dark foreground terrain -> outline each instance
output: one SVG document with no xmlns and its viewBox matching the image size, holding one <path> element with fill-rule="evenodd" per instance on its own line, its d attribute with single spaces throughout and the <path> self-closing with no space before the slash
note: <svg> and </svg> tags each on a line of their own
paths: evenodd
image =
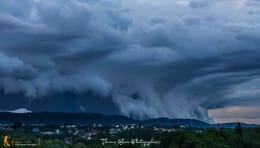
<svg viewBox="0 0 260 148">
<path fill-rule="evenodd" d="M 211 124 L 196 120 L 186 119 L 169 119 L 165 118 L 145 120 L 136 120 L 121 116 L 106 116 L 98 114 L 80 114 L 52 113 L 21 114 L 1 113 L 0 118 L 1 122 L 0 127 L 0 131 L 1 145 L 4 147 L 28 147 L 51 148 L 100 148 L 104 147 L 109 148 L 119 148 L 123 147 L 128 148 L 140 148 L 144 147 L 161 148 L 260 148 L 260 127 L 257 125 L 251 125 L 239 123 L 217 124 Z"/>
</svg>

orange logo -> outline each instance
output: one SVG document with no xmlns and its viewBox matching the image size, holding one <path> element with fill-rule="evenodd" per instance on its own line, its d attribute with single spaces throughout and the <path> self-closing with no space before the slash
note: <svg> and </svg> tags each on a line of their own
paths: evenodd
<svg viewBox="0 0 260 148">
<path fill-rule="evenodd" d="M 4 147 L 9 147 L 10 145 L 8 142 L 8 136 L 4 136 Z"/>
</svg>

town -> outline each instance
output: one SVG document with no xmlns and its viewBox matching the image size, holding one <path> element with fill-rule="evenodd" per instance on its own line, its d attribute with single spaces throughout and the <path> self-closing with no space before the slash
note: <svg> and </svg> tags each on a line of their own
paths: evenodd
<svg viewBox="0 0 260 148">
<path fill-rule="evenodd" d="M 3 147 L 47 147 L 67 148 L 102 147 L 154 147 L 158 148 L 163 147 L 167 147 L 170 145 L 182 145 L 187 144 L 187 147 L 198 143 L 201 137 L 206 137 L 210 140 L 214 140 L 218 144 L 230 146 L 235 143 L 242 143 L 233 137 L 239 137 L 243 131 L 245 136 L 253 135 L 257 138 L 259 138 L 256 131 L 260 131 L 260 127 L 252 128 L 242 128 L 240 125 L 234 129 L 212 128 L 209 129 L 195 128 L 188 126 L 154 126 L 147 126 L 136 124 L 122 124 L 104 125 L 97 123 L 82 125 L 67 125 L 35 124 L 23 124 L 19 122 L 16 122 L 12 124 L 0 124 L 0 133 Z M 179 139 L 184 135 L 189 136 L 194 139 Z M 252 139 L 253 141 L 249 144 L 256 145 L 259 140 Z M 228 141 L 223 141 L 222 138 L 231 139 Z M 209 145 L 209 141 L 201 141 L 204 142 Z M 215 137 L 216 135 L 220 135 L 220 137 Z"/>
<path fill-rule="evenodd" d="M 134 124 L 122 124 L 108 125 L 110 126 L 93 123 L 95 124 L 79 125 L 54 125 L 48 124 L 50 125 L 40 124 L 31 124 L 27 125 L 19 122 L 16 122 L 12 124 L 0 124 L 0 131 L 2 137 L 7 137 L 5 146 L 10 145 L 16 143 L 20 143 L 20 146 L 25 144 L 21 144 L 23 142 L 27 143 L 27 146 L 36 146 L 36 145 L 40 146 L 44 141 L 48 142 L 48 140 L 53 139 L 57 140 L 65 145 L 70 146 L 74 145 L 78 143 L 78 141 L 82 141 L 88 143 L 90 143 L 94 141 L 98 144 L 105 145 L 123 145 L 127 144 L 147 146 L 160 144 L 160 140 L 154 140 L 154 137 L 145 135 L 143 137 L 138 135 L 138 133 L 136 137 L 131 136 L 131 138 L 122 136 L 120 137 L 120 133 L 126 132 L 131 130 L 148 131 L 151 133 L 160 132 L 170 132 L 175 131 L 176 127 L 161 128 L 156 126 L 152 127 L 146 127 L 142 125 Z M 35 139 L 37 144 L 32 144 Z M 108 141 L 112 139 L 114 141 Z"/>
</svg>

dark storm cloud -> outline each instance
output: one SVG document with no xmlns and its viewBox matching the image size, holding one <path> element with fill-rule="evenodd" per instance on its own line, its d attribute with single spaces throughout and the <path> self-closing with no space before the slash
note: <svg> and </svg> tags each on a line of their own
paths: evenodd
<svg viewBox="0 0 260 148">
<path fill-rule="evenodd" d="M 122 1 L 108 0 L 77 0 L 73 1 L 67 0 L 31 0 L 19 1 L 1 0 L 0 8 L 0 87 L 7 94 L 14 94 L 21 93 L 32 100 L 39 98 L 44 98 L 56 93 L 71 92 L 81 95 L 87 92 L 91 92 L 101 98 L 108 99 L 117 105 L 118 109 L 122 114 L 136 118 L 161 117 L 195 118 L 205 120 L 210 120 L 206 110 L 230 106 L 240 105 L 251 106 L 260 105 L 259 98 L 259 81 L 260 65 L 258 61 L 260 57 L 259 46 L 260 15 L 254 12 L 259 12 L 258 1 L 248 0 L 233 0 L 227 1 L 223 0 L 210 2 L 203 0 L 198 1 L 192 0 L 157 0 L 153 1 L 143 0 L 126 0 Z"/>
</svg>

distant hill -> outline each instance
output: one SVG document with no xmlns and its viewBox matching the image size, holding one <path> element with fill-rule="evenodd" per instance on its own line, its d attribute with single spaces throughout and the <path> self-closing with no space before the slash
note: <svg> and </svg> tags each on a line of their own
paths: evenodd
<svg viewBox="0 0 260 148">
<path fill-rule="evenodd" d="M 18 108 L 20 109 L 10 110 L 0 110 L 0 112 L 5 112 L 14 113 L 18 113 L 16 114 L 20 113 L 22 114 L 25 113 L 32 113 L 32 111 L 28 110 L 25 108 Z"/>
<path fill-rule="evenodd" d="M 126 116 L 108 116 L 100 114 L 90 113 L 62 113 L 54 112 L 56 113 L 51 112 L 33 113 L 28 113 L 20 114 L 5 112 L 0 112 L 0 123 L 8 123 L 21 122 L 25 124 L 78 124 L 78 125 L 82 124 L 86 124 L 99 123 L 107 125 L 111 124 L 126 123 L 137 123 L 137 121 L 133 119 L 125 117 Z"/>
<path fill-rule="evenodd" d="M 144 120 L 141 122 L 145 125 L 157 125 L 168 126 L 172 126 L 176 125 L 181 126 L 189 127 L 189 126 L 202 128 L 206 128 L 210 127 L 210 124 L 205 122 L 193 119 L 177 119 L 161 118 L 157 118 L 155 119 Z"/>
<path fill-rule="evenodd" d="M 214 124 L 210 125 L 213 127 L 226 128 L 235 128 L 237 124 L 236 122 L 231 122 L 233 123 L 228 123 Z M 254 124 L 252 124 L 240 123 L 242 127 L 248 128 L 259 127 L 260 125 Z"/>
<path fill-rule="evenodd" d="M 117 115 L 106 115 L 91 113 L 55 113 L 51 112 L 33 113 L 16 113 L 4 112 L 0 112 L 0 123 L 5 124 L 10 124 L 16 122 L 20 122 L 24 124 L 56 124 L 60 125 L 67 124 L 74 124 L 78 125 L 93 124 L 93 123 L 106 125 L 119 124 L 129 124 L 133 123 L 140 124 L 148 126 L 176 126 L 174 125 L 188 127 L 190 126 L 198 128 L 208 128 L 212 127 L 227 128 L 233 128 L 235 127 L 237 123 L 214 124 L 210 124 L 205 122 L 193 119 L 178 119 L 160 118 L 144 120 L 137 120 L 123 116 Z M 242 123 L 241 125 L 244 127 L 255 127 L 259 125 L 250 124 L 246 124 Z"/>
</svg>

